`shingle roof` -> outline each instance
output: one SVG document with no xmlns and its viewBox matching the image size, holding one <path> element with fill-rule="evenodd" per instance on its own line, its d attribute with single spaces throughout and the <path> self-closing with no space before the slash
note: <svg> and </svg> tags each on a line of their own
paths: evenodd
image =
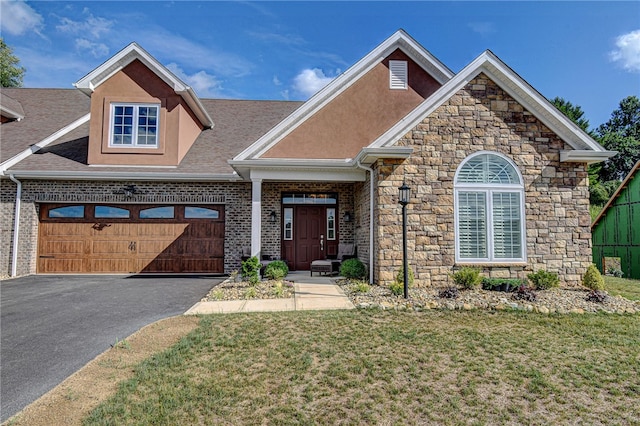
<svg viewBox="0 0 640 426">
<path fill-rule="evenodd" d="M 302 102 L 201 99 L 202 103 L 210 115 L 215 118 L 215 127 L 202 132 L 177 168 L 162 168 L 162 173 L 191 173 L 230 174 L 234 171 L 226 162 L 246 148 L 300 106 Z M 88 112 L 90 107 L 90 99 L 78 90 L 68 89 L 7 89 L 9 95 L 19 101 L 25 108 L 25 119 L 18 121 L 0 125 L 1 158 L 3 162 Z M 111 170 L 121 172 L 142 170 L 135 167 L 90 167 L 87 163 L 87 155 L 89 127 L 88 123 L 81 126 L 13 166 L 9 170 L 22 170 L 86 172 L 98 169 L 103 172 Z"/>
</svg>

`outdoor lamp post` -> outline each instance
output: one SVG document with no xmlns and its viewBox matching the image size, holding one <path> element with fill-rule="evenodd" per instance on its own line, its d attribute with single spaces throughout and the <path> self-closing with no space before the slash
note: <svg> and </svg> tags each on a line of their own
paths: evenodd
<svg viewBox="0 0 640 426">
<path fill-rule="evenodd" d="M 404 298 L 407 299 L 408 297 L 408 272 L 407 249 L 407 229 L 406 225 L 407 219 L 406 207 L 409 202 L 410 198 L 410 189 L 403 180 L 403 185 L 399 188 L 399 204 L 402 205 L 403 223 L 403 269 L 404 291 Z"/>
</svg>

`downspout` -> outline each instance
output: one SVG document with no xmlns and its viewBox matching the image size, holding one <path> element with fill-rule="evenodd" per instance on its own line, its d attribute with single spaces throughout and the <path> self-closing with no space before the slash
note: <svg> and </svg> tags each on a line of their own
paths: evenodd
<svg viewBox="0 0 640 426">
<path fill-rule="evenodd" d="M 9 175 L 10 180 L 17 184 L 14 219 L 13 240 L 12 248 L 11 271 L 11 277 L 17 277 L 18 244 L 19 238 L 19 230 L 21 205 L 21 201 L 22 183 L 15 178 L 13 174 Z"/>
<path fill-rule="evenodd" d="M 361 165 L 360 160 L 356 160 L 357 167 L 365 170 L 369 171 L 370 181 L 370 215 L 369 238 L 370 242 L 369 247 L 369 283 L 373 283 L 374 271 L 373 265 L 374 255 L 374 190 L 373 169 L 369 167 Z"/>
</svg>

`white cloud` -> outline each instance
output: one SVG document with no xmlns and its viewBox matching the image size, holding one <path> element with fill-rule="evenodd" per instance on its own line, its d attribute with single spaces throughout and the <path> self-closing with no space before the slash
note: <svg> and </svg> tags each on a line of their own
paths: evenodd
<svg viewBox="0 0 640 426">
<path fill-rule="evenodd" d="M 98 58 L 106 56 L 109 54 L 109 47 L 102 43 L 95 43 L 83 38 L 79 38 L 75 40 L 75 45 L 77 50 L 86 50 L 90 52 L 94 57 Z"/>
<path fill-rule="evenodd" d="M 93 39 L 100 39 L 102 35 L 108 34 L 113 26 L 114 22 L 110 20 L 100 17 L 95 17 L 89 10 L 85 8 L 82 13 L 87 16 L 84 21 L 75 21 L 69 18 L 64 17 L 60 18 L 61 24 L 56 26 L 56 29 L 60 31 L 72 34 L 81 34 L 86 36 L 91 35 Z"/>
<path fill-rule="evenodd" d="M 640 72 L 640 29 L 624 34 L 616 38 L 616 45 L 617 49 L 613 50 L 610 54 L 611 60 L 618 63 L 626 70 L 632 72 Z"/>
<path fill-rule="evenodd" d="M 481 35 L 486 36 L 492 33 L 495 33 L 496 31 L 494 24 L 491 22 L 482 21 L 484 22 L 472 22 L 467 25 L 472 31 Z"/>
<path fill-rule="evenodd" d="M 274 85 L 278 86 L 282 85 L 282 82 L 280 81 L 276 75 L 274 75 L 272 81 Z"/>
<path fill-rule="evenodd" d="M 315 68 L 313 69 L 305 69 L 298 74 L 294 79 L 294 89 L 305 96 L 309 97 L 316 93 L 334 79 L 334 77 L 327 77 L 321 69 Z"/>
<path fill-rule="evenodd" d="M 221 82 L 214 76 L 209 74 L 202 70 L 194 74 L 189 75 L 175 63 L 170 63 L 166 67 L 187 84 L 192 87 L 199 96 L 204 97 L 220 97 L 221 88 Z"/>
<path fill-rule="evenodd" d="M 13 35 L 21 35 L 29 31 L 33 31 L 37 34 L 41 35 L 40 31 L 43 26 L 43 17 L 35 11 L 23 1 L 0 0 L 0 28 L 2 32 L 6 32 Z"/>
</svg>

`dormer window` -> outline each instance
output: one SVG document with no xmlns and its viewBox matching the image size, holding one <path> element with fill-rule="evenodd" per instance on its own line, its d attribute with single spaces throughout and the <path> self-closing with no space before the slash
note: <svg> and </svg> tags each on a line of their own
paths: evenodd
<svg viewBox="0 0 640 426">
<path fill-rule="evenodd" d="M 160 105 L 148 104 L 111 104 L 111 132 L 109 145 L 113 147 L 147 147 L 154 148 L 158 146 L 158 137 Z"/>
</svg>

